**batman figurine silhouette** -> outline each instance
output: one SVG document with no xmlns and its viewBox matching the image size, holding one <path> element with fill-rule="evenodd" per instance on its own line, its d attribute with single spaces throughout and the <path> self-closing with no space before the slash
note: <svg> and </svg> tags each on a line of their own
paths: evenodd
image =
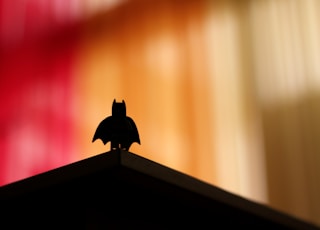
<svg viewBox="0 0 320 230">
<path fill-rule="evenodd" d="M 122 149 L 128 151 L 132 143 L 137 142 L 135 143 L 141 144 L 137 128 L 134 121 L 130 117 L 126 116 L 126 105 L 123 99 L 122 102 L 118 102 L 114 99 L 112 106 L 112 116 L 110 116 L 101 121 L 97 128 L 92 141 L 93 142 L 98 139 L 101 139 L 104 145 L 111 141 L 111 150 Z"/>
</svg>

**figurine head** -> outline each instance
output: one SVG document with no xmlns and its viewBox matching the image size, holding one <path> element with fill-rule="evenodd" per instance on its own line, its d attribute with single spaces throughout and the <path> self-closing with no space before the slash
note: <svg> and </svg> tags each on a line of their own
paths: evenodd
<svg viewBox="0 0 320 230">
<path fill-rule="evenodd" d="M 114 99 L 112 107 L 112 116 L 126 116 L 126 106 L 124 100 L 121 101 L 123 102 L 116 102 L 116 100 Z"/>
</svg>

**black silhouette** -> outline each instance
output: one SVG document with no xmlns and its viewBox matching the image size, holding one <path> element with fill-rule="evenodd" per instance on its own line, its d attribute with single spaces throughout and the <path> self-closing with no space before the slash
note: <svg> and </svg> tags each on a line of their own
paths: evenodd
<svg viewBox="0 0 320 230">
<path fill-rule="evenodd" d="M 137 128 L 134 122 L 130 117 L 126 116 L 126 105 L 123 99 L 122 102 L 118 102 L 114 99 L 112 106 L 112 116 L 110 116 L 101 121 L 97 128 L 92 141 L 93 143 L 97 139 L 101 139 L 104 145 L 110 141 L 111 141 L 111 150 L 119 149 L 123 149 L 128 151 L 132 143 L 136 142 L 140 144 L 140 140 Z"/>
</svg>

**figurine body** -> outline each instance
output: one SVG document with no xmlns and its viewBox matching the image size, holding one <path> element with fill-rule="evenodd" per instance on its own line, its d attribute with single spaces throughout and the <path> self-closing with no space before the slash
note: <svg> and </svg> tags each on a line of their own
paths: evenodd
<svg viewBox="0 0 320 230">
<path fill-rule="evenodd" d="M 137 128 L 134 122 L 130 117 L 126 116 L 126 106 L 124 100 L 121 102 L 116 102 L 114 99 L 112 106 L 112 116 L 110 116 L 101 121 L 97 128 L 92 141 L 93 143 L 97 139 L 101 139 L 104 144 L 105 144 L 111 141 L 111 150 L 119 149 L 123 149 L 128 151 L 132 143 L 136 142 L 140 144 L 140 140 Z"/>
</svg>

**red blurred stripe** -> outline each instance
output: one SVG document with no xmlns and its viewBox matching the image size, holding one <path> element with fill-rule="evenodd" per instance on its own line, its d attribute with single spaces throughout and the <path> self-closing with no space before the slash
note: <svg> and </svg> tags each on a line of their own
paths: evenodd
<svg viewBox="0 0 320 230">
<path fill-rule="evenodd" d="M 10 27 L 10 16 L 0 17 L 1 32 L 0 49 L 0 101 L 1 105 L 0 116 L 0 184 L 4 184 L 69 163 L 74 146 L 72 142 L 72 83 L 76 80 L 73 72 L 76 48 L 79 37 L 78 25 L 60 24 L 53 20 L 54 11 L 49 4 L 40 6 L 38 0 L 24 2 L 25 17 L 23 21 L 23 37 L 17 38 L 13 36 L 21 36 L 21 34 L 3 30 Z M 12 11 L 14 4 L 2 0 L 0 4 L 2 12 L 5 10 Z M 15 43 L 8 44 L 9 39 L 13 39 Z"/>
</svg>

